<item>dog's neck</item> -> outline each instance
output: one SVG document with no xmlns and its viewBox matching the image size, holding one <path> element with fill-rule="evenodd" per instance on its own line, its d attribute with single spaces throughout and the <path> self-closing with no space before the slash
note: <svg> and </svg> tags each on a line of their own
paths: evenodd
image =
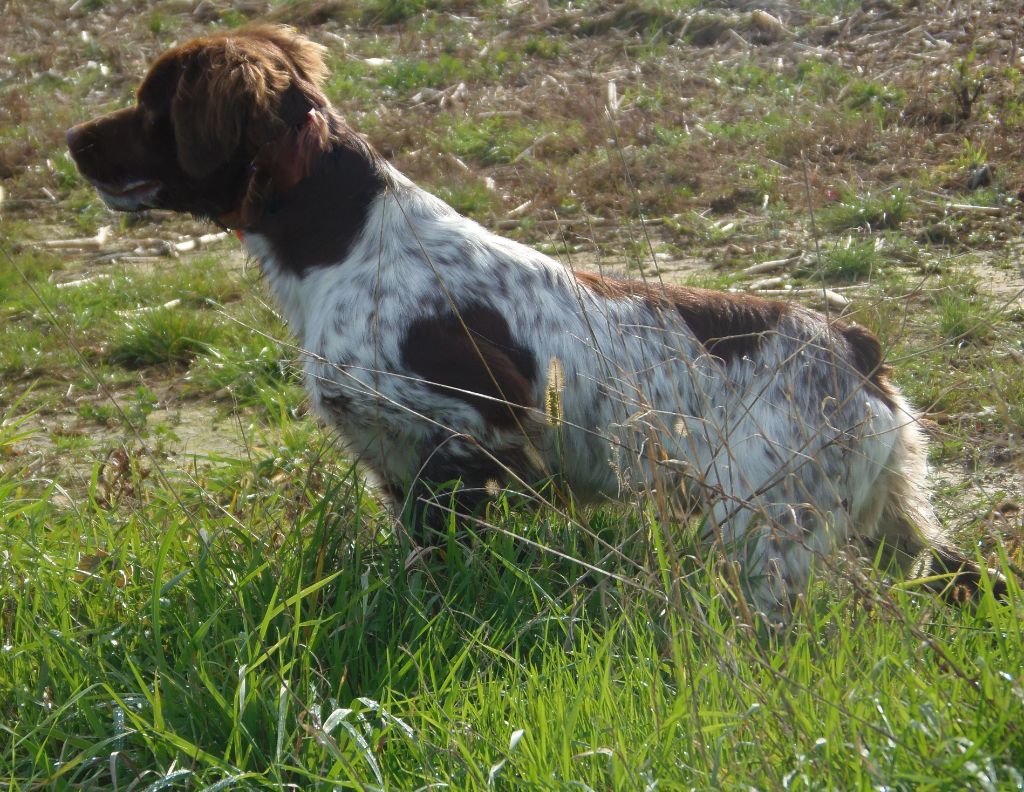
<svg viewBox="0 0 1024 792">
<path fill-rule="evenodd" d="M 237 230 L 240 236 L 259 235 L 277 267 L 301 277 L 311 269 L 341 262 L 363 228 L 371 202 L 388 187 L 390 180 L 387 168 L 379 154 L 362 138 L 348 127 L 330 107 L 310 112 L 321 115 L 309 123 L 325 123 L 326 142 L 322 149 L 298 155 L 309 159 L 300 166 L 274 151 L 267 165 L 253 160 L 253 180 L 264 176 L 269 183 L 265 195 L 261 196 L 254 216 L 248 217 L 244 208 L 217 218 L 224 227 Z"/>
</svg>

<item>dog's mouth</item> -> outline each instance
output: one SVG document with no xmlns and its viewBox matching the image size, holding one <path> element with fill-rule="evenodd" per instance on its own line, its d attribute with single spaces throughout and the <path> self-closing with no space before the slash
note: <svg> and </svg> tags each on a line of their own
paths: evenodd
<svg viewBox="0 0 1024 792">
<path fill-rule="evenodd" d="M 109 208 L 120 211 L 130 211 L 150 207 L 155 207 L 155 198 L 161 186 L 159 181 L 151 179 L 138 179 L 116 184 L 102 182 L 92 179 L 88 179 L 93 185 Z"/>
</svg>

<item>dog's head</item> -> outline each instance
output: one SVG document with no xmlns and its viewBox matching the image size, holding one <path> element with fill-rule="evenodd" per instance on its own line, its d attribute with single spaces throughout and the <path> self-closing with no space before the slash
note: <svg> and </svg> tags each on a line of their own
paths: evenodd
<svg viewBox="0 0 1024 792">
<path fill-rule="evenodd" d="M 191 41 L 161 54 L 138 89 L 136 105 L 75 126 L 66 133 L 70 152 L 82 175 L 94 185 L 110 208 L 123 211 L 162 208 L 214 218 L 231 227 L 243 227 L 256 218 L 271 194 L 286 192 L 306 176 L 316 155 L 328 146 L 327 100 L 320 88 L 325 74 L 321 47 L 280 26 L 259 26 Z"/>
</svg>

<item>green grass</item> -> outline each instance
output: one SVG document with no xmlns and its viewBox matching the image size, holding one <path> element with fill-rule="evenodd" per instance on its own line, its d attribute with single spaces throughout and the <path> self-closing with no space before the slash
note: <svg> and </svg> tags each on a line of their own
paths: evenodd
<svg viewBox="0 0 1024 792">
<path fill-rule="evenodd" d="M 370 0 L 365 5 L 366 9 L 365 16 L 368 21 L 377 24 L 392 24 L 404 21 L 419 14 L 436 5 L 435 0 Z"/>
<path fill-rule="evenodd" d="M 410 92 L 424 87 L 445 88 L 456 84 L 469 75 L 469 68 L 461 58 L 442 52 L 437 58 L 427 59 L 401 59 L 386 67 L 379 79 L 380 84 L 400 92 Z"/>
<path fill-rule="evenodd" d="M 579 123 L 570 121 L 557 125 L 552 122 L 542 123 L 518 117 L 496 116 L 476 121 L 453 119 L 438 144 L 468 161 L 480 165 L 503 165 L 530 158 L 542 158 L 548 151 L 573 152 L 578 148 L 576 142 L 582 131 Z"/>
<path fill-rule="evenodd" d="M 939 327 L 942 337 L 956 344 L 963 343 L 980 343 L 992 338 L 995 334 L 997 325 L 1000 321 L 999 310 L 992 299 L 979 291 L 969 276 L 965 276 L 962 280 L 949 282 L 937 292 L 935 300 L 939 315 Z"/>
<path fill-rule="evenodd" d="M 430 190 L 462 214 L 478 218 L 485 217 L 491 209 L 493 202 L 493 195 L 486 185 L 476 181 L 464 180 L 454 180 L 450 183 L 438 186 Z"/>
<path fill-rule="evenodd" d="M 757 144 L 767 141 L 774 141 L 777 137 L 790 135 L 798 120 L 790 115 L 780 112 L 772 112 L 758 118 L 742 118 L 734 121 L 723 123 L 716 123 L 709 125 L 708 130 L 712 135 L 719 139 L 745 145 Z"/>
<path fill-rule="evenodd" d="M 525 54 L 534 57 L 550 60 L 557 59 L 564 52 L 564 45 L 562 41 L 556 38 L 541 36 L 535 36 L 527 40 L 524 45 L 523 50 Z"/>
<path fill-rule="evenodd" d="M 266 343 L 265 339 L 246 339 L 240 342 L 238 336 L 228 336 L 227 342 L 208 346 L 192 365 L 187 377 L 190 393 L 230 401 L 233 409 L 258 409 L 267 417 L 276 418 L 290 415 L 305 399 L 297 369 L 289 360 L 290 352 L 278 344 Z"/>
<path fill-rule="evenodd" d="M 975 614 L 865 583 L 856 595 L 816 596 L 785 635 L 768 636 L 732 620 L 724 585 L 708 567 L 695 567 L 684 590 L 664 589 L 665 576 L 605 560 L 606 576 L 491 531 L 412 563 L 377 508 L 346 469 L 326 462 L 306 437 L 285 451 L 255 461 L 219 459 L 192 479 L 145 477 L 113 507 L 94 489 L 58 504 L 53 488 L 25 488 L 9 475 L 0 479 L 0 517 L 8 528 L 0 539 L 0 595 L 4 604 L 0 715 L 6 725 L 5 784 L 58 789 L 156 783 L 200 789 L 218 783 L 241 789 L 419 788 L 436 783 L 457 789 L 512 788 L 777 787 L 785 781 L 793 788 L 971 787 L 984 772 L 996 787 L 1016 783 L 1023 742 L 1012 725 L 1024 714 L 1018 676 L 1024 657 L 1024 637 L 1012 610 L 984 601 Z M 598 559 L 584 529 L 551 515 L 497 514 L 498 528 L 581 559 Z M 655 537 L 661 532 L 641 514 L 633 525 Z"/>
<path fill-rule="evenodd" d="M 913 207 L 905 191 L 899 189 L 879 194 L 859 196 L 850 195 L 837 204 L 827 207 L 819 213 L 819 220 L 825 228 L 831 231 L 841 231 L 851 229 L 881 230 L 898 228 L 908 217 Z"/>
<path fill-rule="evenodd" d="M 807 268 L 804 274 L 825 283 L 850 283 L 868 278 L 878 271 L 882 258 L 873 240 L 858 241 L 848 238 L 832 248 L 825 251 L 818 264 Z"/>
<path fill-rule="evenodd" d="M 873 81 L 858 80 L 850 84 L 846 94 L 846 103 L 849 108 L 857 110 L 862 110 L 872 109 L 883 116 L 890 110 L 901 105 L 905 100 L 904 93 Z"/>
<path fill-rule="evenodd" d="M 179 365 L 187 363 L 209 348 L 218 338 L 219 328 L 211 319 L 200 312 L 181 310 L 175 307 L 161 307 L 128 319 L 112 328 L 110 346 L 106 358 L 110 362 L 130 368 L 165 365 Z"/>
<path fill-rule="evenodd" d="M 351 102 L 366 101 L 372 98 L 374 92 L 373 87 L 373 71 L 360 60 L 340 57 L 330 57 L 328 61 L 330 69 L 330 73 L 325 86 L 327 96 L 334 102 L 341 104 Z"/>
<path fill-rule="evenodd" d="M 157 395 L 144 386 L 139 386 L 132 395 L 124 399 L 116 406 L 108 401 L 96 403 L 84 402 L 79 406 L 78 414 L 83 420 L 105 426 L 112 426 L 124 423 L 129 430 L 133 429 L 143 434 L 148 415 L 151 414 L 158 401 Z"/>
</svg>

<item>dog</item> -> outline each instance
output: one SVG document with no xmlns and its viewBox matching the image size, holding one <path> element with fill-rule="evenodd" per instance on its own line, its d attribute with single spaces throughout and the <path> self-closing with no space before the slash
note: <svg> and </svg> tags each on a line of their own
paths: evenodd
<svg viewBox="0 0 1024 792">
<path fill-rule="evenodd" d="M 491 233 L 408 181 L 342 120 L 325 95 L 323 49 L 284 26 L 257 26 L 189 41 L 160 55 L 137 90 L 137 103 L 68 130 L 68 148 L 80 172 L 114 210 L 166 209 L 202 216 L 238 233 L 303 349 L 304 378 L 313 409 L 331 426 L 390 503 L 418 524 L 444 523 L 450 510 L 470 515 L 500 491 L 551 481 L 583 504 L 659 493 L 674 509 L 699 509 L 701 540 L 720 545 L 741 570 L 744 591 L 761 612 L 778 615 L 805 588 L 815 560 L 847 545 L 929 578 L 932 588 L 973 593 L 986 573 L 957 550 L 931 509 L 926 482 L 926 444 L 915 413 L 892 382 L 879 341 L 866 329 L 793 304 L 746 295 L 617 279 L 574 271 L 530 248 Z M 989 570 L 995 592 L 1005 594 L 1005 580 Z M 454 482 L 449 499 L 436 497 L 437 487 Z"/>
</svg>

